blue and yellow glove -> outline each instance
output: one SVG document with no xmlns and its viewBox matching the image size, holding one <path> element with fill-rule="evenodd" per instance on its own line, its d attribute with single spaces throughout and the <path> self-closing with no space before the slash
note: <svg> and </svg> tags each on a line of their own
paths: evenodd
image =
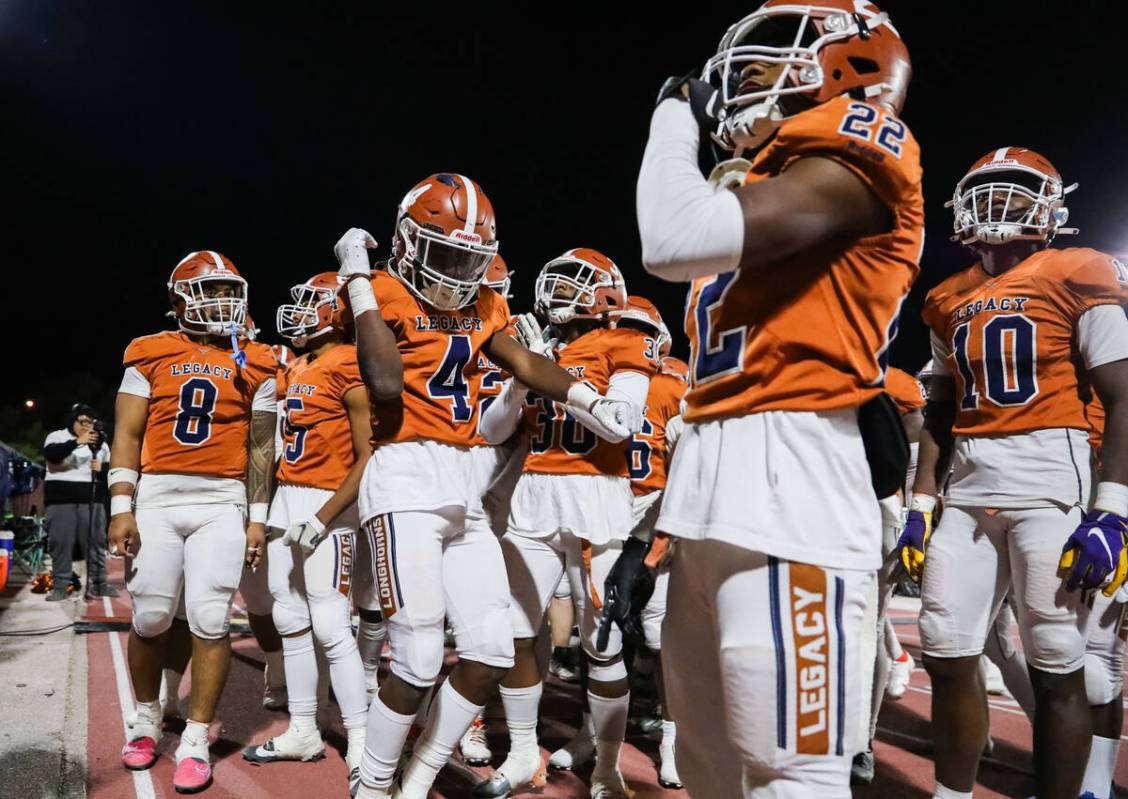
<svg viewBox="0 0 1128 799">
<path fill-rule="evenodd" d="M 1101 588 L 1105 596 L 1112 597 L 1128 578 L 1128 519 L 1118 514 L 1095 508 L 1087 513 L 1083 521 L 1071 535 L 1065 544 L 1059 564 L 1060 570 L 1068 572 L 1066 589 L 1086 591 Z"/>
<path fill-rule="evenodd" d="M 918 584 L 922 581 L 927 546 L 932 530 L 932 518 L 937 498 L 929 496 L 914 496 L 906 520 L 904 528 L 897 544 L 901 565 L 912 580 Z"/>
</svg>

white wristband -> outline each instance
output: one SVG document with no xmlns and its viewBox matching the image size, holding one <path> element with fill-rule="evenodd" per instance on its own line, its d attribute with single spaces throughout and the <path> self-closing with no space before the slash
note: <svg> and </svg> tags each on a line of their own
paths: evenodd
<svg viewBox="0 0 1128 799">
<path fill-rule="evenodd" d="M 110 513 L 111 517 L 119 514 L 132 513 L 133 508 L 131 496 L 119 494 L 111 496 L 110 501 Z"/>
<path fill-rule="evenodd" d="M 377 302 L 369 279 L 365 278 L 349 280 L 348 287 L 351 308 L 354 319 L 364 312 L 378 310 Z"/>
<path fill-rule="evenodd" d="M 318 535 L 322 534 L 325 530 L 325 526 L 315 514 L 307 520 L 306 524 L 313 528 Z"/>
<path fill-rule="evenodd" d="M 568 389 L 566 400 L 566 404 L 584 411 L 590 411 L 591 407 L 603 397 L 600 394 L 582 382 L 576 381 Z"/>
<path fill-rule="evenodd" d="M 1122 517 L 1128 517 L 1128 486 L 1118 483 L 1106 481 L 1102 481 L 1098 483 L 1095 499 L 1093 505 L 1095 509 L 1117 514 Z"/>
<path fill-rule="evenodd" d="M 139 473 L 132 469 L 121 467 L 117 467 L 109 469 L 108 480 L 108 484 L 111 488 L 115 483 L 126 483 L 135 488 L 139 479 Z"/>
<path fill-rule="evenodd" d="M 915 494 L 914 493 L 910 507 L 910 510 L 917 511 L 924 513 L 932 513 L 937 505 L 937 498 L 934 496 Z"/>
<path fill-rule="evenodd" d="M 250 503 L 248 511 L 248 522 L 266 524 L 268 513 L 268 503 Z"/>
</svg>

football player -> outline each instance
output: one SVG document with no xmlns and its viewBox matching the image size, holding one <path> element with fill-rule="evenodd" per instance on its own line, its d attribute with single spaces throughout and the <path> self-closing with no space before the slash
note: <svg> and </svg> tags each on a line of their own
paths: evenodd
<svg viewBox="0 0 1128 799">
<path fill-rule="evenodd" d="M 876 609 L 877 629 L 876 655 L 872 672 L 863 675 L 863 679 L 873 679 L 870 694 L 869 735 L 866 749 L 854 756 L 851 773 L 852 782 L 867 784 L 874 778 L 875 762 L 872 747 L 879 713 L 884 697 L 899 701 L 906 692 L 914 665 L 912 657 L 901 645 L 891 618 L 885 613 L 895 585 L 891 579 L 895 569 L 882 567 L 878 582 L 878 601 Z M 926 396 L 923 384 L 911 375 L 893 366 L 886 370 L 885 389 L 896 405 L 910 446 L 910 463 L 906 479 L 915 474 L 915 463 Z M 880 500 L 882 519 L 882 554 L 884 563 L 889 564 L 888 557 L 896 548 L 902 525 L 904 484 L 901 491 Z"/>
<path fill-rule="evenodd" d="M 116 402 L 116 432 L 111 460 L 111 552 L 134 557 L 129 581 L 133 618 L 127 656 L 137 707 L 128 724 L 128 740 L 121 754 L 125 767 L 147 770 L 156 761 L 161 729 L 159 694 L 164 643 L 181 594 L 192 639 L 192 684 L 190 713 L 176 753 L 175 788 L 182 793 L 203 790 L 211 781 L 207 731 L 224 685 L 230 663 L 229 608 L 245 565 L 255 569 L 263 555 L 275 424 L 275 357 L 267 346 L 248 340 L 243 342 L 248 286 L 229 259 L 213 251 L 190 252 L 173 270 L 168 283 L 169 298 L 180 329 L 135 339 L 125 351 L 125 372 Z"/>
<path fill-rule="evenodd" d="M 582 645 L 588 659 L 587 695 L 596 743 L 596 765 L 591 777 L 591 795 L 610 799 L 627 795 L 618 763 L 629 708 L 629 688 L 618 629 L 603 647 L 596 644 L 604 580 L 623 549 L 623 541 L 631 528 L 632 495 L 627 464 L 628 436 L 609 431 L 581 408 L 567 407 L 542 392 L 530 393 L 521 379 L 508 381 L 497 401 L 484 414 L 482 427 L 488 441 L 506 440 L 522 415 L 530 449 L 512 497 L 507 533 L 501 541 L 511 588 L 510 613 L 515 638 L 516 664 L 502 681 L 500 690 L 510 736 L 510 753 L 497 771 L 473 790 L 478 797 L 507 796 L 524 784 L 542 785 L 546 775 L 536 735 L 543 669 L 535 651 L 547 609 L 565 571 L 574 595 Z M 526 346 L 549 355 L 578 380 L 631 408 L 640 431 L 649 382 L 658 365 L 658 338 L 635 330 L 613 328 L 614 315 L 626 307 L 627 293 L 620 271 L 610 258 L 588 247 L 569 250 L 543 266 L 535 285 L 535 314 L 518 319 L 517 334 Z M 538 318 L 551 327 L 553 339 L 546 342 Z"/>
<path fill-rule="evenodd" d="M 603 396 L 505 334 L 510 319 L 505 299 L 480 282 L 497 249 L 494 209 L 478 185 L 460 174 L 438 173 L 415 185 L 401 201 L 396 221 L 392 258 L 386 269 L 370 274 L 367 250 L 376 244 L 367 232 L 353 228 L 335 245 L 356 329 L 359 366 L 371 398 L 374 450 L 362 478 L 359 501 L 362 526 L 375 539 L 378 588 L 391 646 L 391 672 L 371 702 L 359 798 L 386 797 L 408 732 L 425 693 L 435 682 L 443 661 L 444 615 L 452 625 L 460 660 L 430 706 L 429 721 L 400 780 L 403 797 L 425 797 L 434 778 L 513 661 L 513 635 L 508 613 L 508 584 L 500 547 L 486 520 L 471 449 L 477 434 L 478 384 L 466 376 L 480 353 L 544 397 L 592 415 L 623 438 L 638 428 L 630 404 Z"/>
<path fill-rule="evenodd" d="M 346 331 L 334 323 L 340 279 L 335 271 L 316 275 L 291 289 L 293 302 L 277 308 L 278 332 L 306 351 L 286 369 L 284 441 L 276 475 L 278 483 L 267 525 L 275 534 L 268 546 L 269 589 L 273 599 L 273 620 L 282 638 L 289 697 L 290 725 L 284 733 L 243 751 L 246 759 L 256 762 L 321 759 L 325 749 L 315 720 L 318 707 L 318 665 L 313 646 L 315 639 L 326 656 L 331 682 L 348 738 L 346 760 L 353 789 L 359 781 L 359 764 L 364 744 L 367 704 L 364 669 L 352 632 L 349 596 L 358 576 L 356 502 L 361 474 L 371 450 L 368 440 L 371 429 L 367 395 L 357 364 L 355 348 Z"/>
<path fill-rule="evenodd" d="M 678 724 L 677 767 L 688 791 L 695 796 L 847 797 L 851 756 L 860 748 L 868 708 L 862 696 L 863 653 L 873 654 L 874 624 L 864 621 L 881 558 L 881 516 L 873 489 L 857 476 L 869 469 L 862 434 L 880 441 L 897 421 L 883 412 L 882 378 L 900 306 L 919 270 L 924 218 L 918 145 L 899 115 L 911 71 L 907 50 L 888 16 L 867 2 L 828 0 L 814 4 L 770 0 L 729 29 L 701 79 L 670 79 L 660 92 L 637 185 L 637 208 L 645 268 L 666 280 L 692 280 L 685 316 L 691 351 L 685 427 L 673 459 L 656 529 L 678 536 L 671 572 L 662 656 L 671 711 Z M 704 180 L 697 164 L 702 135 L 736 155 Z"/>
<path fill-rule="evenodd" d="M 1088 613 L 1079 590 L 1114 593 L 1125 577 L 1124 526 L 1128 511 L 1128 400 L 1128 322 L 1122 309 L 1128 273 L 1115 259 L 1090 249 L 1051 247 L 1054 236 L 1068 232 L 1065 196 L 1072 190 L 1047 158 L 1024 148 L 1002 147 L 980 158 L 957 184 L 953 198 L 955 239 L 969 247 L 980 260 L 929 291 L 922 314 L 932 333 L 933 378 L 911 508 L 901 540 L 904 564 L 919 578 L 924 560 L 920 625 L 925 666 L 932 680 L 937 797 L 970 797 L 987 731 L 984 690 L 976 670 L 991 624 L 1010 589 L 1035 698 L 1034 767 L 1039 797 L 1077 797 L 1088 752 L 1091 728 L 1085 690 L 1085 630 Z M 1110 410 L 1104 461 L 1091 512 L 1087 405 L 1094 390 Z M 944 488 L 944 512 L 936 535 L 930 537 L 931 516 L 941 484 Z"/>
</svg>

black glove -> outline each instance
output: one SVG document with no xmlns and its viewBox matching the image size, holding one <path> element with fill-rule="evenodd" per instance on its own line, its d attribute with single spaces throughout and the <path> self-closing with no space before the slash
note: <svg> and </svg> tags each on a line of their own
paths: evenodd
<svg viewBox="0 0 1128 799">
<path fill-rule="evenodd" d="M 670 97 L 684 101 L 686 100 L 682 93 L 682 85 L 688 85 L 688 100 L 692 112 L 700 128 L 708 133 L 714 132 L 722 117 L 720 109 L 720 98 L 718 90 L 712 84 L 693 77 L 698 73 L 691 73 L 684 76 L 668 78 L 660 90 L 656 104 L 660 104 L 666 99 Z"/>
<path fill-rule="evenodd" d="M 641 585 L 647 597 L 653 592 L 654 574 L 643 562 L 649 550 L 650 544 L 632 536 L 624 542 L 623 550 L 608 574 L 604 586 L 603 612 L 596 643 L 597 649 L 602 652 L 607 647 L 612 622 L 616 623 L 628 638 L 642 639 L 642 629 L 638 613 L 641 609 L 641 604 L 636 608 L 636 585 L 650 581 L 649 592 Z"/>
</svg>

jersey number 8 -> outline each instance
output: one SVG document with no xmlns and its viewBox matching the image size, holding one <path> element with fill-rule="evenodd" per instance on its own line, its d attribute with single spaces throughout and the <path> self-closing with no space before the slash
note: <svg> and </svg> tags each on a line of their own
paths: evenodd
<svg viewBox="0 0 1128 799">
<path fill-rule="evenodd" d="M 210 437 L 211 426 L 218 396 L 218 389 L 208 378 L 194 377 L 182 384 L 179 393 L 179 409 L 175 421 L 173 436 L 179 443 L 190 446 L 197 446 L 207 441 Z"/>
</svg>

